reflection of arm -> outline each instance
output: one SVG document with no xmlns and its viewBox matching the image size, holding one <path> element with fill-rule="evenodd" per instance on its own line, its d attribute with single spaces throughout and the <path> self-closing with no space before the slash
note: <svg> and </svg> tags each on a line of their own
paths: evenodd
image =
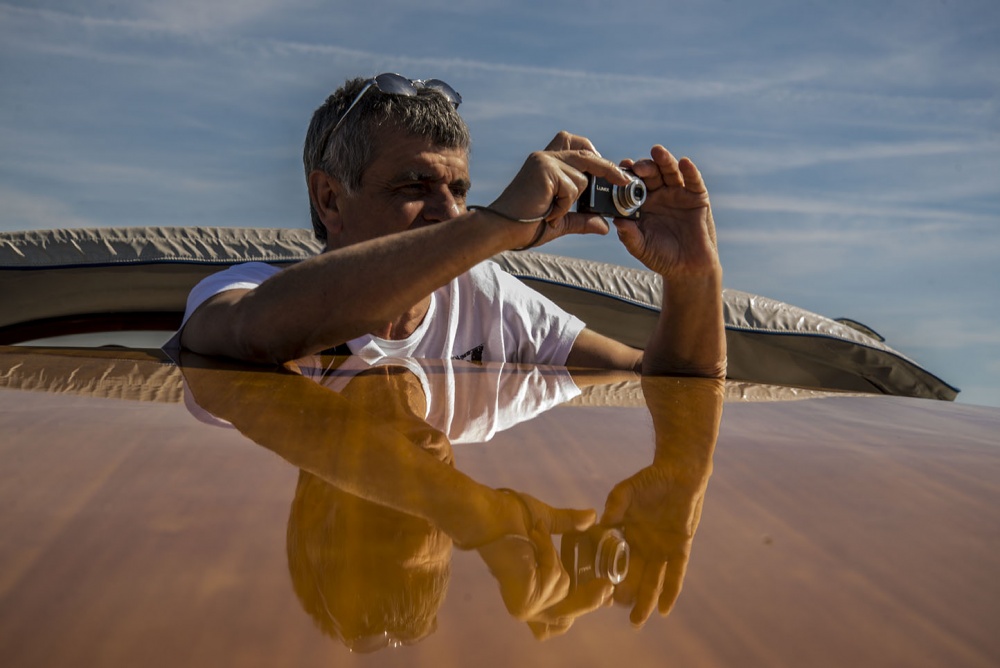
<svg viewBox="0 0 1000 668">
<path fill-rule="evenodd" d="M 656 438 L 654 465 L 673 467 L 679 477 L 702 479 L 707 479 L 711 472 L 711 463 L 720 425 L 725 387 L 724 382 L 716 379 L 680 378 L 654 378 L 644 377 L 642 384 L 644 396 L 652 416 Z"/>
<path fill-rule="evenodd" d="M 623 370 L 611 370 L 584 368 L 570 368 L 569 371 L 573 381 L 579 389 L 594 386 L 605 386 L 636 381 L 638 381 L 641 377 L 639 373 L 635 371 Z"/>
<path fill-rule="evenodd" d="M 515 500 L 482 485 L 418 447 L 398 431 L 382 423 L 345 398 L 295 374 L 250 372 L 223 368 L 218 362 L 210 363 L 216 368 L 188 365 L 182 371 L 197 403 L 209 412 L 232 423 L 239 431 L 298 467 L 308 471 L 350 494 L 427 520 L 440 527 L 460 546 L 478 545 L 515 530 L 522 524 L 522 510 Z M 194 357 L 185 355 L 185 362 Z"/>
<path fill-rule="evenodd" d="M 652 464 L 615 486 L 608 497 L 602 521 L 609 524 L 624 524 L 626 537 L 633 549 L 632 567 L 626 579 L 615 591 L 616 601 L 633 606 L 631 617 L 634 624 L 643 624 L 655 607 L 664 615 L 671 610 L 681 589 L 693 538 L 700 521 L 704 498 L 712 468 L 712 458 L 719 430 L 724 394 L 724 382 L 716 379 L 653 377 L 643 377 L 643 390 L 654 423 L 656 448 Z"/>
</svg>

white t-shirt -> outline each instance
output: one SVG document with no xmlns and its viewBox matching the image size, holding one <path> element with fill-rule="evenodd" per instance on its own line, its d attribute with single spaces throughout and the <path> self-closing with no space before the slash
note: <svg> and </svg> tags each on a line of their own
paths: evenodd
<svg viewBox="0 0 1000 668">
<path fill-rule="evenodd" d="M 432 293 L 428 312 L 416 330 L 404 340 L 387 340 L 367 334 L 346 343 L 351 352 L 370 360 L 386 357 L 405 357 L 496 362 L 513 362 L 564 365 L 575 340 L 584 327 L 584 323 L 501 269 L 495 262 L 483 262 Z M 205 278 L 193 288 L 189 296 L 181 329 L 195 310 L 211 296 L 230 289 L 253 289 L 282 269 L 263 263 L 246 263 L 234 266 Z M 164 347 L 179 347 L 180 329 Z"/>
</svg>

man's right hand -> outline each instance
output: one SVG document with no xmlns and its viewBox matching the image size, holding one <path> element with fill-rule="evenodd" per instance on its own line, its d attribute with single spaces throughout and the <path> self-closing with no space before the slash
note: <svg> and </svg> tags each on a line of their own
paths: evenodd
<svg viewBox="0 0 1000 668">
<path fill-rule="evenodd" d="M 530 154 L 519 172 L 500 196 L 489 207 L 508 218 L 526 221 L 544 221 L 545 231 L 534 245 L 540 245 L 565 234 L 607 233 L 609 229 L 607 222 L 600 215 L 571 212 L 572 208 L 589 181 L 588 174 L 599 176 L 615 184 L 625 185 L 630 181 L 616 164 L 601 157 L 587 138 L 561 131 L 545 149 Z M 513 249 L 531 244 L 538 231 L 538 224 L 509 223 Z"/>
</svg>

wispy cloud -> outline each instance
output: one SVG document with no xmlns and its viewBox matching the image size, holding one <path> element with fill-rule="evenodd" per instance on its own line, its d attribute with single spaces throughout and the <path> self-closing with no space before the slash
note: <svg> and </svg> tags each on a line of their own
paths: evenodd
<svg viewBox="0 0 1000 668">
<path fill-rule="evenodd" d="M 862 221 L 863 233 L 872 233 L 872 220 L 883 224 L 893 220 L 904 220 L 911 223 L 924 221 L 918 228 L 924 232 L 951 232 L 972 226 L 993 226 L 997 220 L 997 215 L 923 207 L 909 207 L 855 199 L 842 195 L 808 197 L 742 194 L 722 194 L 714 198 L 716 208 L 737 212 L 793 214 L 800 217 L 835 217 L 844 221 Z"/>
<path fill-rule="evenodd" d="M 35 193 L 26 193 L 4 186 L 0 186 L 0 200 L 3 204 L 3 224 L 1 229 L 16 230 L 85 227 L 97 227 L 102 225 L 99 220 L 81 214 L 57 196 L 49 197 Z"/>
<path fill-rule="evenodd" d="M 1000 334 L 991 318 L 970 316 L 964 313 L 959 321 L 954 316 L 938 317 L 932 312 L 925 311 L 921 313 L 914 313 L 909 325 L 906 340 L 907 345 L 917 347 L 939 349 L 960 349 L 975 346 L 994 346 L 996 354 L 1000 354 Z M 994 364 L 1000 364 L 1000 360 L 996 360 Z"/>
<path fill-rule="evenodd" d="M 91 29 L 110 29 L 135 33 L 170 33 L 182 35 L 209 31 L 218 34 L 262 18 L 295 9 L 293 0 L 242 0 L 238 2 L 214 2 L 210 0 L 172 0 L 166 3 L 155 0 L 134 0 L 107 13 L 96 11 L 86 3 L 74 3 L 65 11 L 34 7 L 24 7 L 0 2 L 0 20 L 33 20 L 43 22 L 51 26 L 76 26 Z"/>
<path fill-rule="evenodd" d="M 979 140 L 943 138 L 911 140 L 905 137 L 896 142 L 876 141 L 864 143 L 855 141 L 845 145 L 840 142 L 822 142 L 815 140 L 810 143 L 798 142 L 794 144 L 772 142 L 764 148 L 754 147 L 713 146 L 705 152 L 715 166 L 714 171 L 720 174 L 762 174 L 799 169 L 806 167 L 852 163 L 870 164 L 874 161 L 928 159 L 944 156 L 974 156 L 978 154 L 1000 154 L 1000 138 L 986 136 Z"/>
</svg>

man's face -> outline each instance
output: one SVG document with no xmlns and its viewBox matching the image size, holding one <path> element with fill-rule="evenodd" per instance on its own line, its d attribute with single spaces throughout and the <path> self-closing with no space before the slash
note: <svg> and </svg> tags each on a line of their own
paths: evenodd
<svg viewBox="0 0 1000 668">
<path fill-rule="evenodd" d="M 466 198 L 470 185 L 467 150 L 461 149 L 447 149 L 436 146 L 425 139 L 396 131 L 383 135 L 373 161 L 363 174 L 361 190 L 337 199 L 342 226 L 338 239 L 331 236 L 331 243 L 341 247 L 362 241 L 445 221 L 465 212 Z"/>
</svg>

